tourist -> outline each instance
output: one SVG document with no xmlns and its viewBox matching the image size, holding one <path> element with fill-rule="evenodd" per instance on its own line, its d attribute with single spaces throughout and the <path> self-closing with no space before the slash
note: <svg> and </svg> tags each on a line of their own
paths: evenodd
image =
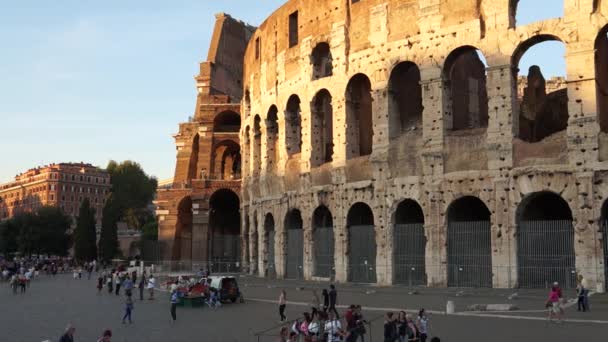
<svg viewBox="0 0 608 342">
<path fill-rule="evenodd" d="M 394 342 L 399 340 L 397 330 L 396 323 L 393 317 L 393 313 L 391 312 L 387 312 L 385 317 L 384 328 L 384 342 Z"/>
<path fill-rule="evenodd" d="M 317 315 L 313 315 L 311 318 L 311 321 L 308 326 L 308 330 L 310 337 L 312 341 L 319 341 L 321 336 L 322 336 L 321 331 L 322 326 L 321 324 L 320 317 L 322 313 L 323 312 L 318 312 Z"/>
<path fill-rule="evenodd" d="M 335 288 L 335 285 L 331 284 L 330 286 L 329 297 L 329 310 L 330 312 L 334 312 L 336 319 L 340 319 L 340 317 L 336 309 L 337 299 L 337 292 Z"/>
<path fill-rule="evenodd" d="M 178 302 L 178 295 L 177 291 L 173 291 L 170 296 L 171 306 L 170 313 L 171 311 L 172 321 L 175 322 L 176 320 L 176 309 Z"/>
<path fill-rule="evenodd" d="M 329 295 L 327 289 L 323 289 L 322 291 L 323 301 L 323 312 L 327 313 L 327 311 L 329 307 Z"/>
<path fill-rule="evenodd" d="M 139 293 L 140 296 L 140 300 L 144 301 L 144 290 L 146 282 L 146 280 L 145 273 L 141 278 L 138 285 Z"/>
<path fill-rule="evenodd" d="M 342 341 L 344 335 L 340 321 L 337 318 L 334 313 L 330 311 L 329 314 L 329 319 L 326 321 L 324 329 L 326 338 L 325 340 L 328 342 L 338 342 Z"/>
<path fill-rule="evenodd" d="M 127 275 L 125 281 L 124 279 L 123 285 L 125 290 L 125 294 L 128 296 L 130 296 L 132 295 L 133 283 L 131 280 L 130 276 Z"/>
<path fill-rule="evenodd" d="M 361 305 L 356 305 L 354 316 L 356 323 L 356 328 L 357 334 L 361 341 L 365 342 L 365 337 L 366 331 L 365 324 L 367 323 L 365 319 L 363 318 L 362 309 Z"/>
<path fill-rule="evenodd" d="M 318 311 L 320 308 L 320 299 L 319 297 L 316 289 L 313 289 L 312 292 L 311 309 L 311 313 L 312 317 L 314 317 L 318 315 Z"/>
<path fill-rule="evenodd" d="M 304 342 L 311 342 L 312 339 L 308 329 L 310 324 L 312 320 L 310 313 L 304 311 L 303 315 L 303 319 L 301 323 L 300 322 L 299 330 L 303 337 Z"/>
<path fill-rule="evenodd" d="M 153 275 L 151 273 L 150 276 L 148 279 L 147 287 L 149 292 L 149 300 L 153 300 L 154 298 L 155 279 Z"/>
<path fill-rule="evenodd" d="M 289 338 L 289 330 L 287 327 L 283 326 L 284 327 L 281 327 L 279 334 L 279 338 L 280 342 L 287 342 Z"/>
<path fill-rule="evenodd" d="M 400 311 L 396 322 L 399 338 L 399 342 L 406 342 L 407 340 L 407 325 L 406 312 L 404 311 Z"/>
<path fill-rule="evenodd" d="M 287 301 L 286 296 L 286 292 L 285 290 L 281 290 L 278 304 L 279 304 L 279 308 L 280 322 L 284 322 L 286 319 L 285 312 Z"/>
<path fill-rule="evenodd" d="M 548 317 L 549 321 L 552 321 L 554 317 L 558 317 L 557 318 L 560 323 L 562 320 L 562 311 L 560 303 L 561 299 L 561 290 L 556 281 L 553 285 L 550 291 L 549 297 L 546 303 L 546 306 L 549 310 Z"/>
<path fill-rule="evenodd" d="M 82 279 L 82 271 L 83 273 L 82 267 L 79 267 L 78 270 L 78 278 L 79 280 Z"/>
<path fill-rule="evenodd" d="M 128 294 L 126 298 L 125 307 L 125 313 L 122 320 L 122 323 L 125 324 L 125 320 L 128 318 L 130 325 L 132 322 L 132 311 L 134 308 L 134 306 L 132 298 L 130 294 Z"/>
<path fill-rule="evenodd" d="M 406 333 L 407 337 L 407 341 L 411 342 L 418 341 L 419 332 L 413 320 L 411 315 L 407 314 L 406 317 L 407 324 Z"/>
<path fill-rule="evenodd" d="M 86 265 L 88 266 L 86 266 L 87 272 L 87 279 L 90 280 L 91 278 L 91 277 L 93 270 L 93 266 L 92 262 Z"/>
<path fill-rule="evenodd" d="M 78 272 L 76 267 L 74 267 L 73 272 L 73 279 L 78 279 Z"/>
<path fill-rule="evenodd" d="M 96 341 L 99 342 L 111 342 L 112 333 L 111 330 L 107 329 L 102 333 L 102 337 L 101 337 Z"/>
<path fill-rule="evenodd" d="M 12 289 L 14 294 L 17 294 L 17 290 L 19 286 L 19 282 L 17 274 L 14 274 L 11 276 L 10 285 Z"/>
<path fill-rule="evenodd" d="M 111 294 L 113 293 L 113 273 L 109 273 L 106 283 L 107 283 L 108 293 Z"/>
<path fill-rule="evenodd" d="M 27 282 L 25 275 L 21 274 L 18 276 L 18 280 L 21 291 L 21 294 L 25 294 L 26 290 Z"/>
<path fill-rule="evenodd" d="M 354 305 L 350 305 L 346 312 L 345 311 L 344 317 L 346 325 L 346 330 L 348 334 L 347 338 L 347 342 L 353 342 L 357 340 L 356 322 L 355 317 L 354 310 L 355 312 L 356 306 Z"/>
<path fill-rule="evenodd" d="M 441 342 L 439 337 L 434 337 L 432 338 L 431 338 L 430 342 Z"/>
<path fill-rule="evenodd" d="M 102 294 L 101 293 L 103 286 L 104 277 L 101 275 L 100 275 L 97 280 L 97 284 L 98 294 Z"/>
<path fill-rule="evenodd" d="M 119 272 L 116 272 L 115 277 L 115 295 L 117 295 L 117 297 L 120 293 L 120 289 L 122 281 Z"/>
<path fill-rule="evenodd" d="M 417 325 L 419 333 L 420 342 L 426 342 L 428 335 L 428 326 L 429 322 L 424 308 L 421 308 L 419 312 L 417 319 Z"/>
<path fill-rule="evenodd" d="M 65 330 L 64 334 L 60 337 L 59 342 L 74 342 L 74 335 L 75 329 L 72 325 L 68 325 Z"/>
</svg>

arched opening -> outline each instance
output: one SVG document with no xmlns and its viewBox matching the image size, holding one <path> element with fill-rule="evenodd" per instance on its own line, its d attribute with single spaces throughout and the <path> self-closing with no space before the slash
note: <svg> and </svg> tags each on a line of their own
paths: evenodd
<svg viewBox="0 0 608 342">
<path fill-rule="evenodd" d="M 287 235 L 287 245 L 286 243 L 287 253 L 286 272 L 285 277 L 288 279 L 303 279 L 303 265 L 304 259 L 303 236 L 303 223 L 300 211 L 297 209 L 292 209 L 287 214 L 285 218 L 285 228 Z"/>
<path fill-rule="evenodd" d="M 448 102 L 445 118 L 445 125 L 448 130 L 454 131 L 487 127 L 488 123 L 488 99 L 486 85 L 486 66 L 482 59 L 483 55 L 476 47 L 465 46 L 452 51 L 445 61 L 443 75 L 445 83 L 446 98 Z"/>
<path fill-rule="evenodd" d="M 229 189 L 220 189 L 213 193 L 209 200 L 210 206 L 209 224 L 210 230 L 210 250 L 211 272 L 235 272 L 240 259 L 240 250 L 239 246 L 240 240 L 240 203 L 238 195 Z"/>
<path fill-rule="evenodd" d="M 245 117 L 246 118 L 248 118 L 251 114 L 251 98 L 249 89 L 248 88 L 245 92 L 243 106 Z"/>
<path fill-rule="evenodd" d="M 325 77 L 332 76 L 333 71 L 332 58 L 329 43 L 321 42 L 316 45 L 312 52 L 311 57 L 311 62 L 313 66 L 313 71 L 312 80 L 319 79 Z"/>
<path fill-rule="evenodd" d="M 325 163 L 332 162 L 333 158 L 333 117 L 332 98 L 330 93 L 326 89 L 322 89 L 314 97 L 311 105 L 312 109 L 312 126 L 311 137 L 312 141 L 311 162 L 311 167 L 317 167 Z"/>
<path fill-rule="evenodd" d="M 266 120 L 267 147 L 267 171 L 276 170 L 278 160 L 279 144 L 278 138 L 279 134 L 278 117 L 278 110 L 276 106 L 272 105 L 269 109 Z"/>
<path fill-rule="evenodd" d="M 241 165 L 240 147 L 237 143 L 231 140 L 225 140 L 216 144 L 213 155 L 213 159 L 214 163 L 213 168 L 213 173 L 210 178 L 214 179 L 227 180 L 240 179 Z"/>
<path fill-rule="evenodd" d="M 536 22 L 562 17 L 564 14 L 564 0 L 560 1 L 550 0 L 550 7 L 548 2 L 546 2 L 535 0 L 509 0 L 509 10 L 511 27 L 527 25 Z"/>
<path fill-rule="evenodd" d="M 275 225 L 273 216 L 270 212 L 265 216 L 264 227 L 265 236 L 266 244 L 267 255 L 266 268 L 267 266 L 266 273 L 267 277 L 272 278 L 276 278 L 275 255 Z"/>
<path fill-rule="evenodd" d="M 368 77 L 363 74 L 357 74 L 351 78 L 347 86 L 345 97 L 346 103 L 346 127 L 347 133 L 346 137 L 347 153 L 347 159 L 370 155 L 372 153 L 373 139 L 372 102 L 371 87 L 371 83 Z"/>
<path fill-rule="evenodd" d="M 423 111 L 422 98 L 422 89 L 420 83 L 421 78 L 419 69 L 415 63 L 409 62 L 402 62 L 397 65 L 390 74 L 389 85 L 388 107 L 389 113 L 389 137 L 393 138 L 397 137 L 405 131 L 419 129 L 422 123 L 422 115 Z"/>
<path fill-rule="evenodd" d="M 424 228 L 424 216 L 422 208 L 416 201 L 407 199 L 401 202 L 398 206 L 394 214 L 394 233 L 393 246 L 394 284 L 421 285 L 427 285 L 425 265 L 425 258 L 426 240 Z"/>
<path fill-rule="evenodd" d="M 250 138 L 250 127 L 246 126 L 241 140 L 242 144 L 242 148 L 244 156 L 242 160 L 242 171 L 244 176 L 248 176 L 250 171 L 250 161 L 251 157 L 250 144 L 251 139 Z"/>
<path fill-rule="evenodd" d="M 187 181 L 191 181 L 191 180 L 199 178 L 198 169 L 197 170 L 198 164 L 199 142 L 199 135 L 197 134 L 193 137 L 191 149 L 190 160 L 188 166 L 188 176 Z M 201 178 L 203 178 L 201 174 Z"/>
<path fill-rule="evenodd" d="M 349 209 L 347 217 L 348 243 L 348 281 L 360 283 L 376 283 L 376 238 L 373 213 L 370 207 L 366 203 L 358 202 Z"/>
<path fill-rule="evenodd" d="M 317 277 L 332 278 L 334 273 L 334 241 L 333 218 L 329 209 L 324 206 L 319 206 L 313 213 L 312 223 L 313 231 L 314 269 L 313 274 Z"/>
<path fill-rule="evenodd" d="M 193 224 L 192 201 L 190 197 L 184 197 L 179 203 L 178 208 L 178 212 L 173 249 L 172 254 L 173 260 L 180 261 L 192 261 L 192 236 Z"/>
<path fill-rule="evenodd" d="M 448 239 L 447 243 L 448 267 L 448 287 L 492 287 L 491 225 L 491 213 L 483 202 L 478 197 L 467 196 L 456 200 L 450 205 L 447 212 L 448 222 Z"/>
<path fill-rule="evenodd" d="M 557 280 L 563 288 L 574 288 L 576 284 L 573 217 L 568 203 L 555 193 L 549 192 L 539 192 L 528 195 L 518 206 L 517 213 L 518 230 L 517 235 L 518 283 L 520 288 L 545 288 Z"/>
<path fill-rule="evenodd" d="M 539 142 L 555 134 L 566 130 L 568 123 L 568 98 L 565 74 L 565 46 L 556 37 L 547 35 L 540 35 L 527 40 L 518 47 L 513 56 L 514 75 L 516 79 L 518 99 L 519 125 L 518 138 L 529 143 Z"/>
<path fill-rule="evenodd" d="M 608 133 L 608 24 L 600 32 L 595 42 L 595 65 L 596 87 L 596 93 L 598 117 L 601 132 Z"/>
<path fill-rule="evenodd" d="M 244 220 L 244 226 L 242 234 L 242 241 L 243 259 L 243 266 L 242 271 L 247 273 L 249 269 L 250 255 L 250 251 L 249 240 L 250 228 L 249 217 L 247 213 L 247 209 L 244 209 L 243 212 L 246 213 L 243 218 Z"/>
<path fill-rule="evenodd" d="M 301 128 L 301 115 L 300 100 L 297 95 L 292 95 L 288 100 L 285 112 L 285 124 L 286 122 L 285 143 L 288 156 L 290 157 L 301 152 L 302 139 Z"/>
<path fill-rule="evenodd" d="M 215 117 L 214 122 L 214 133 L 234 133 L 239 132 L 241 123 L 240 115 L 232 111 L 225 111 L 220 113 Z"/>
<path fill-rule="evenodd" d="M 253 145 L 254 143 L 253 152 L 253 170 L 254 176 L 259 176 L 261 169 L 261 120 L 259 116 L 260 115 L 256 115 L 254 119 L 253 138 Z"/>
</svg>

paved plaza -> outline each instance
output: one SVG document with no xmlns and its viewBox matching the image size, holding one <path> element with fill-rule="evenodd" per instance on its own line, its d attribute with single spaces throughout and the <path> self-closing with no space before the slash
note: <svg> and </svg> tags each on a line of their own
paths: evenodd
<svg viewBox="0 0 608 342">
<path fill-rule="evenodd" d="M 56 341 L 68 322 L 76 327 L 76 341 L 95 341 L 104 329 L 111 328 L 114 334 L 113 341 L 257 341 L 253 333 L 277 325 L 278 316 L 275 303 L 280 289 L 286 289 L 288 296 L 287 314 L 289 318 L 296 318 L 307 309 L 305 304 L 310 300 L 312 288 L 321 288 L 328 284 L 291 281 L 270 281 L 249 277 L 240 277 L 240 284 L 246 298 L 244 304 L 227 304 L 217 310 L 195 308 L 178 308 L 178 320 L 174 325 L 170 320 L 168 294 L 159 292 L 155 301 L 135 301 L 134 324 L 121 324 L 125 296 L 109 295 L 105 290 L 100 296 L 96 292 L 94 279 L 75 280 L 64 274 L 54 278 L 43 276 L 35 280 L 26 295 L 14 295 L 6 284 L 0 294 L 3 309 L 0 318 L 1 341 L 36 342 L 47 340 Z M 543 318 L 544 291 L 518 291 L 517 299 L 509 300 L 512 290 L 417 289 L 418 294 L 410 294 L 411 288 L 381 288 L 339 284 L 339 304 L 357 303 L 364 306 L 364 314 L 368 320 L 378 318 L 372 323 L 371 334 L 365 341 L 382 341 L 382 313 L 387 310 L 405 309 L 412 310 L 424 307 L 431 312 L 431 335 L 441 336 L 442 341 L 553 341 L 604 341 L 608 322 L 608 296 L 596 294 L 591 298 L 593 313 L 576 313 L 576 307 L 570 307 L 567 312 L 568 321 L 563 324 L 549 324 Z M 509 313 L 472 313 L 463 311 L 469 304 L 495 304 L 515 303 L 521 310 Z M 457 315 L 447 315 L 443 313 L 447 299 L 456 303 Z M 278 341 L 274 336 L 261 336 L 260 341 Z M 270 329 L 271 334 L 276 333 L 277 329 Z"/>
</svg>

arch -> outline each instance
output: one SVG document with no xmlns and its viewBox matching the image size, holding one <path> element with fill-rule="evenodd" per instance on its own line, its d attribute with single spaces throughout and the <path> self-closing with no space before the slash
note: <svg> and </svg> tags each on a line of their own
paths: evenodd
<svg viewBox="0 0 608 342">
<path fill-rule="evenodd" d="M 330 210 L 325 206 L 318 206 L 313 213 L 312 221 L 313 235 L 313 250 L 314 264 L 313 274 L 317 277 L 332 278 L 334 271 L 334 246 L 335 242 L 333 224 L 333 218 Z"/>
<path fill-rule="evenodd" d="M 290 157 L 301 152 L 302 138 L 301 115 L 300 100 L 297 95 L 291 95 L 287 103 L 285 111 L 285 122 L 286 126 L 285 130 L 285 144 L 287 151 L 288 157 Z"/>
<path fill-rule="evenodd" d="M 446 84 L 444 88 L 447 93 L 446 99 L 448 99 L 445 122 L 446 128 L 454 131 L 467 129 L 484 128 L 488 126 L 488 99 L 486 85 L 486 66 L 482 60 L 483 55 L 480 50 L 472 46 L 462 46 L 451 52 L 446 59 L 443 71 L 443 78 Z"/>
<path fill-rule="evenodd" d="M 312 125 L 311 137 L 312 141 L 311 152 L 311 167 L 317 167 L 325 163 L 332 162 L 334 150 L 333 137 L 333 118 L 332 97 L 328 90 L 323 89 L 316 93 L 311 103 L 312 113 Z"/>
<path fill-rule="evenodd" d="M 424 214 L 422 209 L 416 201 L 410 199 L 406 199 L 399 203 L 394 214 L 393 253 L 393 264 L 394 266 L 393 279 L 394 284 L 421 285 L 426 285 L 425 255 L 426 243 L 426 239 L 424 229 Z"/>
<path fill-rule="evenodd" d="M 492 265 L 491 242 L 491 212 L 479 198 L 471 196 L 465 196 L 453 201 L 447 209 L 447 218 L 448 224 L 447 231 L 448 287 L 492 287 Z"/>
<path fill-rule="evenodd" d="M 213 163 L 213 175 L 209 178 L 216 179 L 240 179 L 241 161 L 240 146 L 232 140 L 224 140 L 215 144 L 212 157 Z"/>
<path fill-rule="evenodd" d="M 513 28 L 517 26 L 530 24 L 535 22 L 562 17 L 564 13 L 564 2 L 563 0 L 558 4 L 551 4 L 551 6 L 544 6 L 542 9 L 537 6 L 538 1 L 532 0 L 523 1 L 521 0 L 509 0 L 509 5 L 510 27 Z M 560 12 L 557 12 L 559 8 Z"/>
<path fill-rule="evenodd" d="M 596 91 L 598 118 L 601 132 L 608 133 L 608 24 L 600 30 L 595 42 L 595 69 Z"/>
<path fill-rule="evenodd" d="M 352 205 L 347 214 L 348 240 L 348 281 L 360 283 L 376 283 L 376 241 L 373 210 L 367 204 L 359 202 Z"/>
<path fill-rule="evenodd" d="M 240 236 L 240 201 L 239 197 L 234 191 L 227 189 L 219 189 L 212 194 L 209 200 L 210 212 L 209 216 L 210 248 L 210 254 L 209 259 L 212 263 L 211 272 L 228 272 L 236 270 L 240 257 L 240 250 L 239 246 Z"/>
<path fill-rule="evenodd" d="M 261 119 L 259 115 L 254 116 L 253 140 L 254 145 L 253 152 L 253 168 L 254 176 L 257 175 L 258 177 L 261 170 Z"/>
<path fill-rule="evenodd" d="M 243 106 L 244 110 L 245 118 L 248 118 L 251 114 L 251 100 L 250 91 L 248 88 L 245 92 L 243 102 Z"/>
<path fill-rule="evenodd" d="M 174 260 L 181 261 L 192 261 L 192 236 L 193 224 L 192 201 L 191 197 L 187 196 L 180 200 L 177 208 L 178 212 L 172 255 Z"/>
<path fill-rule="evenodd" d="M 516 211 L 517 227 L 517 241 L 518 283 L 521 288 L 543 288 L 555 281 L 559 282 L 563 288 L 575 288 L 576 282 L 573 217 L 571 210 L 567 202 L 560 195 L 547 191 L 528 194 L 521 202 Z"/>
<path fill-rule="evenodd" d="M 319 42 L 313 49 L 311 56 L 311 64 L 313 65 L 313 69 L 312 80 L 316 80 L 322 78 L 332 76 L 333 72 L 333 61 L 331 53 L 329 44 L 325 42 Z"/>
<path fill-rule="evenodd" d="M 240 115 L 233 111 L 227 110 L 216 115 L 214 119 L 214 132 L 227 133 L 239 132 L 241 123 Z"/>
<path fill-rule="evenodd" d="M 420 70 L 416 64 L 411 62 L 401 62 L 394 67 L 390 75 L 388 88 L 389 137 L 394 138 L 407 130 L 419 128 L 422 123 L 423 104 L 422 103 L 422 94 Z"/>
<path fill-rule="evenodd" d="M 370 155 L 373 148 L 373 130 L 372 107 L 371 82 L 365 74 L 360 73 L 353 76 L 350 80 L 347 86 L 345 95 L 346 105 L 346 122 L 347 132 L 346 137 L 347 159 Z"/>
<path fill-rule="evenodd" d="M 271 213 L 267 213 L 265 217 L 264 224 L 264 233 L 266 244 L 267 257 L 266 266 L 266 276 L 270 278 L 276 278 L 275 252 L 275 224 L 273 215 Z"/>
<path fill-rule="evenodd" d="M 530 51 L 530 56 L 532 56 L 530 49 L 540 44 L 551 42 L 559 42 L 562 47 L 563 43 L 559 38 L 552 35 L 543 34 L 533 37 L 521 43 L 516 49 L 512 58 L 513 76 L 517 85 L 519 126 L 517 135 L 519 139 L 531 143 L 538 142 L 556 133 L 567 130 L 568 121 L 568 97 L 565 78 L 555 77 L 546 80 L 539 65 L 531 65 L 527 74 L 521 76 L 520 65 L 524 56 Z M 538 63 L 547 68 L 549 64 Z"/>
<path fill-rule="evenodd" d="M 301 213 L 298 209 L 292 209 L 286 214 L 284 226 L 287 234 L 286 254 L 287 258 L 285 277 L 288 279 L 303 279 L 303 273 L 304 252 L 303 243 L 303 223 Z"/>
<path fill-rule="evenodd" d="M 278 138 L 279 134 L 278 115 L 278 110 L 276 106 L 272 105 L 269 109 L 267 114 L 266 121 L 267 148 L 267 152 L 266 156 L 267 160 L 267 170 L 276 170 L 278 160 L 279 146 L 279 142 Z"/>
<path fill-rule="evenodd" d="M 251 134 L 249 125 L 247 125 L 244 130 L 243 137 L 242 136 L 243 151 L 244 157 L 242 160 L 243 169 L 242 167 L 244 177 L 245 176 L 249 176 L 250 168 L 251 153 L 250 146 L 251 141 L 250 134 Z"/>
</svg>

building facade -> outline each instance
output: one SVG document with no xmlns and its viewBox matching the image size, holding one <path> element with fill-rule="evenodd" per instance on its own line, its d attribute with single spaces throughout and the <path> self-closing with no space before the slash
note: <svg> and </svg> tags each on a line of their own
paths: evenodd
<svg viewBox="0 0 608 342">
<path fill-rule="evenodd" d="M 58 163 L 32 169 L 16 176 L 14 181 L 0 184 L 0 219 L 7 219 L 18 213 L 33 211 L 43 206 L 53 206 L 61 208 L 64 212 L 75 220 L 78 215 L 81 204 L 84 199 L 88 198 L 92 207 L 95 211 L 97 225 L 101 226 L 102 212 L 105 201 L 111 190 L 110 176 L 106 171 L 92 165 L 83 163 Z"/>
<path fill-rule="evenodd" d="M 564 17 L 523 25 L 516 23 L 517 0 L 408 0 L 291 0 L 268 17 L 250 39 L 244 58 L 241 141 L 243 159 L 241 205 L 242 261 L 255 275 L 284 278 L 324 279 L 381 284 L 409 284 L 435 286 L 540 287 L 557 280 L 567 287 L 574 286 L 579 273 L 601 291 L 607 280 L 606 199 L 608 195 L 608 1 L 564 0 Z M 567 52 L 562 58 L 567 66 L 567 79 L 545 80 L 541 70 L 530 68 L 525 83 L 518 79 L 520 59 L 532 46 L 549 40 L 563 43 Z"/>
<path fill-rule="evenodd" d="M 215 271 L 234 270 L 241 267 L 240 207 L 241 159 L 239 139 L 240 121 L 240 103 L 242 95 L 243 55 L 254 28 L 221 13 L 216 15 L 216 22 L 207 60 L 200 64 L 200 73 L 195 77 L 198 96 L 194 116 L 187 122 L 180 124 L 179 131 L 174 137 L 176 142 L 177 158 L 174 177 L 170 185 L 165 184 L 157 190 L 156 203 L 159 222 L 159 240 L 161 244 L 161 257 L 165 260 L 180 261 L 198 269 L 208 267 Z"/>
</svg>

